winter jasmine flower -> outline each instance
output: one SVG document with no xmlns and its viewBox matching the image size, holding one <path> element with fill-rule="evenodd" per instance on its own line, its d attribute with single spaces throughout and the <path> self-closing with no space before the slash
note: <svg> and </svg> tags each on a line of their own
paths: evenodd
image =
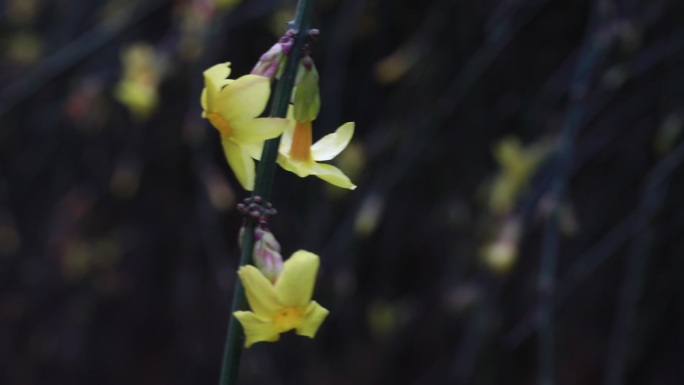
<svg viewBox="0 0 684 385">
<path fill-rule="evenodd" d="M 254 266 L 248 264 L 239 268 L 238 274 L 244 286 L 246 295 L 251 311 L 237 311 L 233 314 L 242 325 L 246 336 L 245 347 L 249 347 L 254 343 L 263 341 L 272 342 L 279 340 L 280 334 L 294 329 L 298 335 L 313 338 L 329 311 L 311 299 L 319 263 L 319 256 L 310 252 L 301 250 L 294 253 L 288 260 L 284 262 L 282 271 L 274 283 L 264 276 L 262 272 Z"/>
<path fill-rule="evenodd" d="M 202 116 L 208 119 L 215 128 L 220 132 L 222 145 L 226 159 L 242 186 L 247 190 L 253 190 L 255 179 L 255 169 L 254 162 L 250 155 L 261 148 L 263 141 L 279 136 L 288 125 L 287 119 L 275 118 L 257 118 L 263 111 L 270 95 L 270 82 L 268 78 L 256 75 L 246 75 L 236 79 L 227 79 L 230 73 L 230 63 L 224 63 L 213 66 L 204 72 L 205 87 L 202 93 L 201 104 L 204 110 Z"/>
</svg>

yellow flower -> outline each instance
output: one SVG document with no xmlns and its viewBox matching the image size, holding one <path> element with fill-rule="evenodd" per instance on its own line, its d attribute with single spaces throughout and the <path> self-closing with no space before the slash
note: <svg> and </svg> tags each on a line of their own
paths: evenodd
<svg viewBox="0 0 684 385">
<path fill-rule="evenodd" d="M 283 269 L 275 283 L 271 283 L 257 268 L 251 265 L 246 265 L 239 268 L 238 274 L 245 288 L 246 296 L 252 311 L 236 311 L 234 315 L 242 325 L 246 335 L 245 347 L 249 347 L 254 343 L 263 341 L 272 342 L 279 340 L 280 333 L 295 329 L 297 334 L 313 338 L 329 311 L 311 299 L 320 257 L 307 251 L 299 250 L 284 262 Z"/>
<path fill-rule="evenodd" d="M 523 231 L 522 220 L 520 216 L 514 215 L 506 218 L 499 224 L 498 233 L 494 239 L 480 249 L 480 253 L 481 257 L 487 266 L 496 273 L 505 274 L 509 272 L 517 260 L 521 236 Z"/>
<path fill-rule="evenodd" d="M 230 63 L 224 63 L 213 66 L 204 72 L 205 87 L 202 93 L 201 104 L 204 110 L 202 116 L 208 119 L 211 123 L 220 133 L 225 157 L 241 185 L 247 190 L 253 190 L 255 179 L 254 161 L 250 155 L 257 151 L 265 140 L 279 136 L 288 127 L 288 120 L 279 118 L 257 118 L 263 111 L 267 103 L 270 93 L 270 80 L 265 77 L 254 75 L 246 75 L 236 79 L 226 79 L 230 73 Z"/>
<path fill-rule="evenodd" d="M 154 112 L 157 107 L 159 102 L 158 87 L 163 69 L 159 64 L 161 61 L 158 54 L 151 45 L 144 43 L 138 43 L 128 47 L 122 52 L 121 57 L 123 68 L 123 74 L 122 78 L 115 88 L 115 97 L 131 111 L 133 118 L 139 121 L 144 121 Z"/>
<path fill-rule="evenodd" d="M 550 147 L 546 144 L 534 145 L 524 148 L 516 137 L 506 137 L 498 142 L 493 150 L 493 154 L 500 166 L 501 171 L 495 180 L 493 184 L 489 199 L 489 206 L 491 211 L 497 214 L 504 214 L 510 212 L 514 206 L 516 201 L 527 185 L 534 172 L 547 155 Z"/>
<path fill-rule="evenodd" d="M 331 160 L 347 147 L 353 135 L 355 124 L 351 122 L 346 123 L 340 127 L 333 133 L 327 135 L 312 145 L 312 121 L 296 121 L 295 127 L 287 129 L 283 134 L 279 150 L 278 163 L 286 170 L 294 173 L 300 177 L 314 175 L 332 184 L 342 188 L 355 189 L 356 187 L 344 173 L 336 167 L 328 164 L 318 163 L 318 161 Z"/>
</svg>

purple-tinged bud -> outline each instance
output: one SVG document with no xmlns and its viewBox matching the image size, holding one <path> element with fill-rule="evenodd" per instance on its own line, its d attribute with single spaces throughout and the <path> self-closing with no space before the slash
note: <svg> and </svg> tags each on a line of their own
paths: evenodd
<svg viewBox="0 0 684 385">
<path fill-rule="evenodd" d="M 282 270 L 283 266 L 283 260 L 280 251 L 280 245 L 268 228 L 259 226 L 254 231 L 254 240 L 253 259 L 256 266 L 270 281 L 275 282 Z"/>
<path fill-rule="evenodd" d="M 307 55 L 303 57 L 300 62 L 302 66 L 303 66 L 305 70 L 310 71 L 313 69 L 314 69 L 315 65 L 313 59 L 308 55 Z"/>
<path fill-rule="evenodd" d="M 280 38 L 278 42 L 274 45 L 265 53 L 261 57 L 251 72 L 253 74 L 271 78 L 279 78 L 285 61 L 284 58 L 291 52 L 294 41 L 294 37 L 287 34 Z"/>
<path fill-rule="evenodd" d="M 296 36 L 292 30 L 290 30 L 287 34 L 280 38 L 278 44 L 280 44 L 282 52 L 286 56 L 290 54 L 291 51 L 295 41 L 295 36 Z"/>
<path fill-rule="evenodd" d="M 320 30 L 318 29 L 310 29 L 308 33 L 308 37 L 311 41 L 315 41 L 320 35 Z"/>
</svg>

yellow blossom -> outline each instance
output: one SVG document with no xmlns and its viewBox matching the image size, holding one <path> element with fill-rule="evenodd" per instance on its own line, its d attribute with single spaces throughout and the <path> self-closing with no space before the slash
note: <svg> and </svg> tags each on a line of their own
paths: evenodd
<svg viewBox="0 0 684 385">
<path fill-rule="evenodd" d="M 351 122 L 346 123 L 340 127 L 333 133 L 327 135 L 312 145 L 312 121 L 296 121 L 295 126 L 287 129 L 283 134 L 279 150 L 278 163 L 285 169 L 301 177 L 314 175 L 336 186 L 354 190 L 356 187 L 344 173 L 336 167 L 328 164 L 318 163 L 318 161 L 331 160 L 347 147 L 353 135 L 355 124 Z"/>
<path fill-rule="evenodd" d="M 234 315 L 242 325 L 246 336 L 245 347 L 249 347 L 254 343 L 263 341 L 272 342 L 279 340 L 280 334 L 294 329 L 298 335 L 313 338 L 329 311 L 311 299 L 319 263 L 319 257 L 311 252 L 300 250 L 292 255 L 283 265 L 283 270 L 274 283 L 264 276 L 255 266 L 247 265 L 240 267 L 238 274 L 245 288 L 245 293 L 249 304 L 252 311 L 235 311 Z"/>
<path fill-rule="evenodd" d="M 488 267 L 492 269 L 496 273 L 503 274 L 508 273 L 513 266 L 518 256 L 518 244 L 505 242 L 497 242 L 484 246 L 481 250 L 481 256 Z"/>
<path fill-rule="evenodd" d="M 224 63 L 213 66 L 204 72 L 205 87 L 202 93 L 201 102 L 204 111 L 202 116 L 208 119 L 220 133 L 225 156 L 237 179 L 246 190 L 253 190 L 255 179 L 254 161 L 250 155 L 259 149 L 265 140 L 277 137 L 285 130 L 288 124 L 287 119 L 275 118 L 257 118 L 263 111 L 267 103 L 270 93 L 270 80 L 265 77 L 254 75 L 246 75 L 236 79 L 227 79 L 230 73 L 230 63 Z"/>
<path fill-rule="evenodd" d="M 499 164 L 501 169 L 499 176 L 495 179 L 491 192 L 489 202 L 489 206 L 491 211 L 497 214 L 504 214 L 510 212 L 519 196 L 526 186 L 529 180 L 540 163 L 548 153 L 549 146 L 544 144 L 531 146 L 527 148 L 523 148 L 519 140 L 513 137 L 507 137 L 498 142 L 493 151 L 494 156 Z"/>
<path fill-rule="evenodd" d="M 159 103 L 158 88 L 163 70 L 159 54 L 155 51 L 154 47 L 146 43 L 137 43 L 126 48 L 121 55 L 121 59 L 123 67 L 123 74 L 122 78 L 115 88 L 115 97 L 129 109 L 135 120 L 142 121 L 146 120 L 156 109 Z"/>
</svg>

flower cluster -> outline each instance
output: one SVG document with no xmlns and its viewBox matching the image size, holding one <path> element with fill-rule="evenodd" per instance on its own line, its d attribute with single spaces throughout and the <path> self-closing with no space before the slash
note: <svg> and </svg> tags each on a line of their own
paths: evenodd
<svg viewBox="0 0 684 385">
<path fill-rule="evenodd" d="M 264 140 L 275 138 L 282 134 L 277 162 L 286 170 L 294 173 L 300 177 L 314 175 L 338 187 L 352 189 L 357 188 L 343 172 L 334 166 L 318 162 L 331 160 L 347 147 L 353 135 L 355 123 L 349 122 L 312 144 L 312 121 L 316 119 L 320 106 L 318 83 L 318 74 L 312 60 L 307 55 L 302 59 L 297 77 L 299 81 L 293 92 L 293 108 L 287 119 L 277 118 L 258 118 L 263 112 L 270 95 L 270 78 L 277 75 L 280 61 L 290 49 L 288 40 L 283 40 L 264 55 L 251 74 L 235 79 L 228 79 L 230 72 L 230 63 L 215 65 L 204 72 L 205 86 L 202 95 L 203 114 L 220 133 L 225 156 L 237 179 L 246 190 L 254 190 L 255 168 L 253 159 L 260 160 Z"/>
<path fill-rule="evenodd" d="M 488 206 L 491 212 L 498 215 L 504 215 L 510 213 L 514 207 L 517 200 L 527 185 L 534 172 L 545 158 L 550 150 L 550 146 L 546 143 L 542 143 L 524 148 L 518 139 L 514 137 L 506 137 L 498 142 L 493 149 L 493 154 L 500 166 L 501 172 L 494 181 L 489 198 Z"/>
<path fill-rule="evenodd" d="M 234 79 L 228 79 L 231 71 L 230 63 L 217 64 L 204 72 L 205 87 L 201 95 L 202 115 L 219 131 L 226 160 L 245 190 L 254 190 L 256 176 L 254 160 L 260 160 L 265 141 L 282 135 L 276 161 L 283 168 L 301 177 L 314 175 L 336 186 L 351 189 L 357 188 L 342 171 L 332 165 L 319 162 L 331 160 L 343 151 L 350 142 L 354 131 L 354 122 L 345 123 L 334 132 L 313 143 L 313 121 L 317 118 L 320 108 L 319 75 L 306 47 L 301 53 L 291 99 L 291 107 L 286 118 L 261 117 L 269 100 L 272 79 L 282 76 L 285 58 L 291 55 L 296 35 L 289 30 L 278 42 L 262 56 L 250 74 Z M 238 271 L 251 311 L 235 311 L 234 316 L 242 326 L 246 337 L 245 348 L 262 341 L 277 341 L 284 332 L 295 330 L 297 334 L 313 338 L 329 311 L 311 299 L 319 265 L 319 257 L 311 252 L 299 250 L 283 263 L 280 245 L 267 226 L 267 219 L 276 212 L 270 204 L 256 195 L 237 207 L 248 219 L 241 232 L 240 240 L 245 239 L 245 231 L 253 231 L 251 238 L 254 242 L 251 254 L 254 265 L 242 265 Z M 318 30 L 310 30 L 309 38 L 316 37 Z"/>
<path fill-rule="evenodd" d="M 505 137 L 495 144 L 492 152 L 494 157 L 499 165 L 500 171 L 492 183 L 487 204 L 491 217 L 490 230 L 491 236 L 480 249 L 480 255 L 484 264 L 497 274 L 506 274 L 511 270 L 517 260 L 521 241 L 523 234 L 523 215 L 518 208 L 520 198 L 524 193 L 534 174 L 546 158 L 552 147 L 550 142 L 543 140 L 524 146 L 517 137 Z"/>
<path fill-rule="evenodd" d="M 138 43 L 130 46 L 121 52 L 121 58 L 123 69 L 123 77 L 116 86 L 114 92 L 115 97 L 128 108 L 135 120 L 140 121 L 146 120 L 155 110 L 159 103 L 158 87 L 161 80 L 161 75 L 163 69 L 161 57 L 152 46 L 142 43 Z"/>
</svg>

